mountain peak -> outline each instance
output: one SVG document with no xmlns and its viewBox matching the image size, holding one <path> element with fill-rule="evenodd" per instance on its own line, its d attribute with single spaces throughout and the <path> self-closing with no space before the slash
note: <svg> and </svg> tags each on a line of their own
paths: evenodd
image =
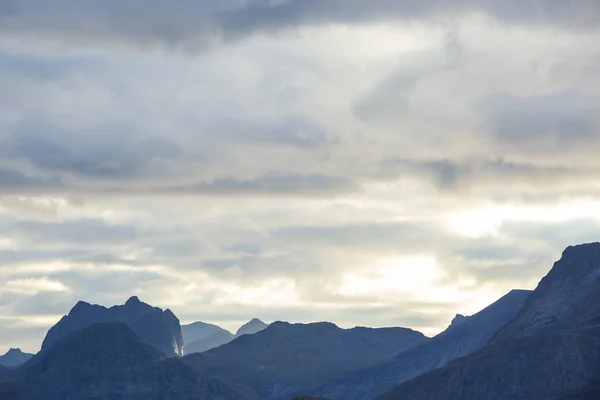
<svg viewBox="0 0 600 400">
<path fill-rule="evenodd" d="M 141 302 L 137 296 L 132 296 L 126 301 L 125 305 L 140 304 Z"/>
<path fill-rule="evenodd" d="M 236 333 L 236 337 L 247 334 L 252 334 L 256 333 L 264 329 L 269 325 L 257 318 L 254 318 L 248 322 L 240 327 Z"/>
<path fill-rule="evenodd" d="M 10 348 L 6 354 L 7 355 L 14 355 L 23 354 L 23 353 L 20 348 Z"/>
</svg>

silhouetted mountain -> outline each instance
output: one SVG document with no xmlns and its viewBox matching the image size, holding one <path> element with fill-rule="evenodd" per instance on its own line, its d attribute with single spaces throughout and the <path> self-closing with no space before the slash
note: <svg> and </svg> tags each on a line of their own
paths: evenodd
<svg viewBox="0 0 600 400">
<path fill-rule="evenodd" d="M 250 321 L 239 328 L 234 337 L 239 337 L 243 335 L 250 334 L 254 334 L 261 331 L 265 329 L 269 325 L 258 319 L 255 318 Z"/>
<path fill-rule="evenodd" d="M 194 322 L 194 323 L 182 326 L 182 330 L 185 344 L 185 353 L 188 354 L 207 351 L 208 350 L 230 342 L 234 337 L 234 335 L 228 331 L 216 325 L 200 322 Z"/>
<path fill-rule="evenodd" d="M 167 356 L 154 347 L 142 341 L 125 323 L 119 322 L 92 325 L 67 335 L 43 350 L 20 368 L 12 384 L 5 384 L 0 387 L 0 397 L 4 400 L 29 400 L 37 399 L 52 400 L 99 399 L 113 400 L 156 399 L 175 399 L 179 400 L 198 399 L 228 400 L 235 399 L 256 399 L 257 397 L 244 395 L 221 381 L 201 377 L 179 359 Z"/>
<path fill-rule="evenodd" d="M 323 384 L 357 369 L 378 363 L 397 353 L 422 343 L 428 340 L 422 333 L 402 328 L 387 328 L 383 329 L 357 328 L 345 330 L 330 323 L 294 324 L 275 322 L 262 331 L 252 335 L 244 335 L 227 344 L 200 354 L 192 354 L 182 359 L 203 375 L 218 377 L 247 385 L 255 390 L 266 399 L 281 400 L 310 392 Z"/>
<path fill-rule="evenodd" d="M 124 322 L 145 341 L 168 355 L 183 355 L 183 337 L 179 321 L 175 315 L 168 309 L 164 311 L 158 307 L 154 307 L 142 302 L 135 296 L 128 299 L 125 305 L 108 308 L 98 305 L 94 305 L 81 301 L 77 303 L 73 309 L 48 331 L 41 348 L 45 349 L 61 338 L 70 333 L 96 323 L 111 322 Z"/>
<path fill-rule="evenodd" d="M 484 347 L 498 330 L 515 317 L 531 292 L 524 290 L 513 290 L 491 305 L 471 317 L 457 316 L 446 330 L 425 343 L 410 349 L 372 367 L 356 372 L 337 381 L 329 382 L 323 387 L 318 390 L 318 394 L 335 399 L 356 400 L 373 398 L 399 384 L 422 374 L 443 366 L 455 359 L 471 353 Z"/>
<path fill-rule="evenodd" d="M 34 354 L 25 353 L 18 349 L 11 348 L 6 354 L 0 357 L 0 365 L 5 367 L 10 368 L 16 367 L 24 363 L 30 359 Z"/>
<path fill-rule="evenodd" d="M 529 297 L 516 318 L 504 327 L 485 348 L 471 355 L 455 361 L 445 367 L 419 377 L 396 388 L 379 398 L 383 400 L 447 400 L 470 399 L 500 400 L 561 399 L 584 399 L 597 393 L 596 386 L 600 372 L 600 242 L 566 248 L 561 258 Z"/>
</svg>

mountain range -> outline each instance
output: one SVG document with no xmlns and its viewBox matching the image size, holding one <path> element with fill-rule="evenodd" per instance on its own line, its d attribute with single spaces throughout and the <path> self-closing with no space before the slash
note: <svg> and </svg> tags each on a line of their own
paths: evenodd
<svg viewBox="0 0 600 400">
<path fill-rule="evenodd" d="M 371 399 L 394 386 L 427 372 L 443 366 L 453 360 L 473 352 L 484 347 L 499 329 L 517 315 L 531 291 L 521 290 L 513 290 L 491 305 L 471 317 L 457 316 L 446 330 L 425 343 L 408 350 L 369 368 L 357 371 L 339 380 L 328 383 L 317 391 L 320 395 L 337 399 L 352 400 Z"/>
<path fill-rule="evenodd" d="M 156 348 L 148 344 L 132 331 L 127 324 L 120 322 L 110 322 L 90 325 L 82 329 L 66 334 L 25 363 L 17 372 L 10 383 L 0 387 L 0 399 L 5 400 L 39 400 L 112 399 L 167 399 L 248 400 L 259 399 L 254 395 L 245 393 L 217 380 L 202 377 L 176 357 L 168 357 Z"/>
<path fill-rule="evenodd" d="M 501 329 L 483 349 L 406 383 L 381 396 L 379 400 L 443 400 L 476 399 L 494 400 L 575 399 L 588 397 L 598 393 L 597 387 L 600 382 L 600 243 L 594 243 L 567 248 L 547 276 L 543 278 L 514 319 Z"/>
<path fill-rule="evenodd" d="M 275 322 L 265 329 L 255 334 L 242 336 L 225 345 L 200 354 L 194 354 L 184 357 L 183 361 L 194 368 L 200 374 L 240 383 L 252 388 L 266 399 L 289 399 L 292 395 L 301 394 L 357 369 L 379 363 L 393 355 L 425 342 L 429 340 L 422 333 L 404 328 L 389 328 L 375 329 L 358 327 L 351 329 L 342 329 L 331 323 L 293 324 L 282 322 Z"/>
<path fill-rule="evenodd" d="M 265 329 L 268 325 L 260 320 L 255 318 L 250 321 L 239 328 L 235 335 L 228 331 L 216 325 L 203 322 L 196 322 L 182 326 L 182 330 L 185 344 L 185 354 L 200 353 L 228 343 L 235 338 L 247 334 L 253 334 Z"/>
<path fill-rule="evenodd" d="M 172 312 L 148 305 L 133 296 L 123 305 L 109 308 L 80 302 L 48 332 L 40 352 L 32 356 L 13 349 L 0 358 L 12 368 L 0 364 L 0 400 L 108 399 L 131 400 L 144 399 L 287 400 L 291 399 L 376 400 L 596 400 L 600 398 L 600 242 L 568 247 L 534 291 L 514 290 L 472 316 L 457 315 L 445 331 L 432 338 L 406 328 L 364 328 L 342 329 L 331 323 L 293 324 L 280 321 L 267 325 L 256 319 L 241 327 L 235 335 L 215 325 L 197 322 L 182 327 Z M 191 347 L 183 357 L 184 344 Z M 202 352 L 190 354 L 195 348 Z"/>
</svg>

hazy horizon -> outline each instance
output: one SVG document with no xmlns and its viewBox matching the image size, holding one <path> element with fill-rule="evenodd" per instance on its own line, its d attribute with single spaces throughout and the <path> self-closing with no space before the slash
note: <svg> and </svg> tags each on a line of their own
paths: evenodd
<svg viewBox="0 0 600 400">
<path fill-rule="evenodd" d="M 121 1 L 11 0 L 0 4 L 0 320 L 1 354 L 12 347 L 36 352 L 47 330 L 79 300 L 111 307 L 136 294 L 143 302 L 172 310 L 183 323 L 201 320 L 233 330 L 252 318 L 297 322 L 330 321 L 344 328 L 355 326 L 403 326 L 432 335 L 445 328 L 456 313 L 472 315 L 513 289 L 534 289 L 566 246 L 600 239 L 600 1 L 531 0 L 422 2 L 414 0 L 319 0 L 129 1 L 126 8 Z"/>
</svg>

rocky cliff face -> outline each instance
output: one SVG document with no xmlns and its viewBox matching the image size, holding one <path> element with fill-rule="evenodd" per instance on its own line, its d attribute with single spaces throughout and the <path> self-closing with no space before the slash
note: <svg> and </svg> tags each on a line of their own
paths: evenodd
<svg viewBox="0 0 600 400">
<path fill-rule="evenodd" d="M 428 341 L 423 334 L 412 330 L 401 328 L 373 329 L 367 328 L 342 329 L 330 323 L 294 324 L 275 322 L 262 331 L 252 335 L 244 335 L 227 344 L 200 354 L 193 354 L 182 358 L 201 374 L 240 382 L 254 389 L 266 399 L 287 400 L 295 395 L 310 393 L 323 384 L 345 375 L 354 370 L 378 363 L 394 354 Z"/>
<path fill-rule="evenodd" d="M 483 400 L 578 399 L 585 399 L 596 394 L 600 369 L 600 242 L 566 248 L 561 258 L 529 297 L 516 318 L 505 326 L 484 349 L 454 362 L 445 367 L 419 377 L 396 388 L 382 396 L 381 400 L 439 400 L 479 399 Z"/>
<path fill-rule="evenodd" d="M 68 334 L 96 323 L 111 322 L 124 322 L 145 341 L 168 355 L 183 356 L 183 337 L 179 321 L 175 315 L 168 309 L 164 311 L 160 308 L 154 307 L 142 302 L 135 296 L 129 299 L 124 305 L 108 308 L 79 301 L 75 307 L 54 326 L 48 332 L 42 344 L 42 350 L 49 347 L 58 340 Z"/>
<path fill-rule="evenodd" d="M 470 317 L 457 316 L 446 330 L 425 343 L 401 353 L 375 366 L 355 372 L 339 380 L 331 382 L 320 388 L 317 393 L 323 396 L 342 400 L 359 400 L 373 398 L 399 384 L 422 374 L 443 366 L 455 359 L 471 353 L 484 347 L 498 330 L 500 329 L 518 313 L 531 291 L 519 290 L 514 290 L 483 310 Z"/>
<path fill-rule="evenodd" d="M 178 400 L 197 399 L 229 400 L 233 399 L 248 400 L 256 399 L 255 395 L 246 395 L 219 381 L 201 377 L 177 358 L 170 358 L 154 347 L 141 340 L 125 323 L 113 322 L 92 325 L 64 336 L 38 354 L 20 368 L 11 382 L 0 385 L 0 397 L 4 400 L 25 400 L 42 399 L 46 400 L 89 399 L 149 400 L 168 399 Z"/>
<path fill-rule="evenodd" d="M 0 357 L 0 365 L 9 368 L 13 368 L 18 366 L 24 363 L 30 359 L 34 354 L 25 353 L 18 349 L 13 349 L 9 350 L 6 354 Z"/>
</svg>

